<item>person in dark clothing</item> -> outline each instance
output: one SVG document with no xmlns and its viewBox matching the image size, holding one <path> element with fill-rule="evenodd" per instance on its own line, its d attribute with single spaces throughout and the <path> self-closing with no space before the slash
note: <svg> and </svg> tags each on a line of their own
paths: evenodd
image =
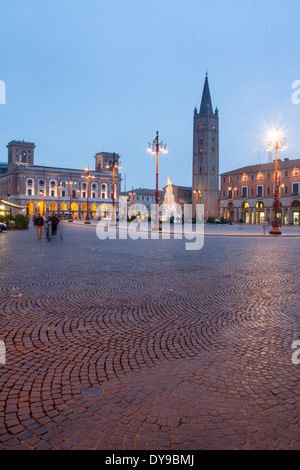
<svg viewBox="0 0 300 470">
<path fill-rule="evenodd" d="M 39 213 L 38 215 L 34 221 L 36 227 L 38 239 L 41 239 L 42 235 L 42 230 L 44 223 L 44 219 Z"/>
<path fill-rule="evenodd" d="M 57 232 L 57 228 L 59 223 L 59 219 L 55 213 L 51 218 L 51 224 L 52 232 L 52 236 L 56 236 Z"/>
</svg>

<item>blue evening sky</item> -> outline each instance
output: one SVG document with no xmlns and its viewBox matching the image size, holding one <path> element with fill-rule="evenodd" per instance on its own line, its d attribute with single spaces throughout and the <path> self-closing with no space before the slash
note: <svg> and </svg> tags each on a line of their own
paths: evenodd
<svg viewBox="0 0 300 470">
<path fill-rule="evenodd" d="M 155 157 L 146 151 L 148 143 L 158 132 L 170 151 L 159 159 L 159 188 L 167 184 L 168 174 L 174 184 L 192 186 L 192 139 L 194 106 L 199 109 L 206 70 L 208 74 L 213 106 L 219 108 L 220 126 L 220 173 L 249 164 L 267 162 L 265 131 L 277 123 L 287 138 L 289 147 L 284 156 L 300 159 L 300 106 L 292 103 L 292 82 L 300 79 L 299 46 L 300 0 L 254 0 L 250 1 L 226 0 L 108 0 L 1 0 L 0 19 L 0 80 L 5 81 L 7 89 L 6 105 L 0 105 L 0 161 L 7 161 L 6 144 L 13 139 L 33 141 L 36 145 L 36 163 L 69 168 L 94 168 L 94 154 L 103 151 L 120 153 L 122 160 L 122 172 L 126 177 L 126 187 L 155 187 Z"/>
</svg>

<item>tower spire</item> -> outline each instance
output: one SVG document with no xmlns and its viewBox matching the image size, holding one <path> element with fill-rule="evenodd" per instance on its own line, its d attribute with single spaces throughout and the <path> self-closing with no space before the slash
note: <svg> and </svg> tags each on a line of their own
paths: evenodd
<svg viewBox="0 0 300 470">
<path fill-rule="evenodd" d="M 212 112 L 212 103 L 209 86 L 208 81 L 208 73 L 206 70 L 206 75 L 205 80 L 202 97 L 200 108 L 200 114 L 206 114 L 209 108 Z"/>
</svg>

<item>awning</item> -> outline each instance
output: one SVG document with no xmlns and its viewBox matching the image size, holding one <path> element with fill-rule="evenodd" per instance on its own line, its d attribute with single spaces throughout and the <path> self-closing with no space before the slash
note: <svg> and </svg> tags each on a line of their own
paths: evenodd
<svg viewBox="0 0 300 470">
<path fill-rule="evenodd" d="M 7 206 L 19 209 L 25 210 L 26 208 L 27 207 L 17 205 L 4 200 L 0 199 L 0 203 L 2 206 L 2 204 Z"/>
</svg>

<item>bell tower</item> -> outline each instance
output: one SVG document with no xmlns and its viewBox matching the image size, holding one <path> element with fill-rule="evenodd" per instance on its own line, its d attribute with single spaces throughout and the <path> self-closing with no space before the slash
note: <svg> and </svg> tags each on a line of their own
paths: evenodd
<svg viewBox="0 0 300 470">
<path fill-rule="evenodd" d="M 196 204 L 204 204 L 204 218 L 213 217 L 217 218 L 219 215 L 219 154 L 219 124 L 218 109 L 213 111 L 211 98 L 207 74 L 206 74 L 201 103 L 199 113 L 196 107 L 194 113 L 193 136 L 193 174 L 192 185 L 193 207 L 193 216 L 196 212 Z"/>
<path fill-rule="evenodd" d="M 34 143 L 22 141 L 18 140 L 18 141 L 14 140 L 14 141 L 9 142 L 7 146 L 8 150 L 8 165 L 20 165 L 29 166 L 34 165 L 34 153 L 35 145 Z"/>
</svg>

